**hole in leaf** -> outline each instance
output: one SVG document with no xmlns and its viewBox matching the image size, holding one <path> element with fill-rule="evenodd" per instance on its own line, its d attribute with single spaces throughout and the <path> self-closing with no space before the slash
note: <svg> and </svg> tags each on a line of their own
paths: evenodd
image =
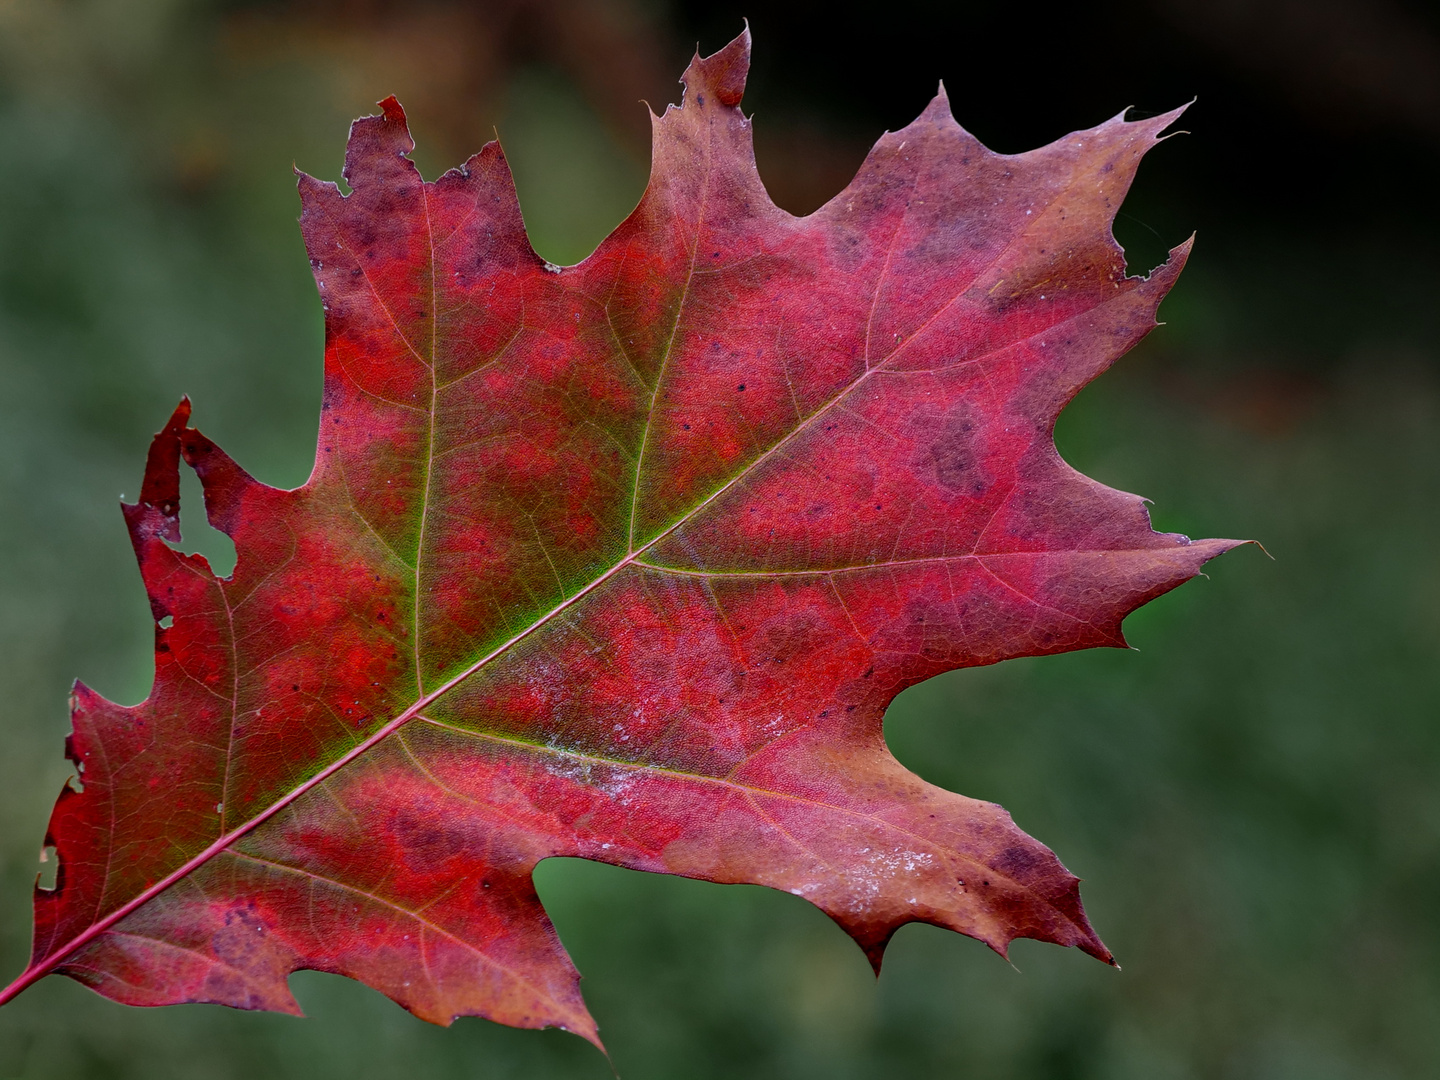
<svg viewBox="0 0 1440 1080">
<path fill-rule="evenodd" d="M 54 845 L 46 845 L 41 850 L 39 857 L 40 869 L 37 887 L 46 892 L 53 892 L 56 886 L 59 867 L 58 851 Z"/>
<path fill-rule="evenodd" d="M 162 629 L 169 629 L 174 623 L 174 619 L 173 615 L 167 615 L 158 620 L 157 625 Z"/>
<path fill-rule="evenodd" d="M 71 762 L 72 774 L 66 778 L 66 786 L 73 791 L 77 793 L 83 793 L 85 789 L 83 780 L 84 764 L 83 760 Z"/>
<path fill-rule="evenodd" d="M 234 570 L 237 559 L 234 543 L 227 535 L 211 526 L 205 515 L 202 486 L 196 473 L 182 462 L 180 470 L 181 492 L 181 506 L 180 519 L 182 539 L 178 549 L 187 554 L 199 554 L 208 561 L 212 570 L 218 577 L 228 578 Z"/>
</svg>

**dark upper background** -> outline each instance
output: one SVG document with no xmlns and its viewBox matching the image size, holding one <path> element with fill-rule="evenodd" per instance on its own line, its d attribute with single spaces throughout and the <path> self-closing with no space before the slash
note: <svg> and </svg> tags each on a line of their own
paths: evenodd
<svg viewBox="0 0 1440 1080">
<path fill-rule="evenodd" d="M 694 42 L 713 52 L 750 20 L 756 43 L 749 93 L 761 172 L 781 206 L 805 213 L 842 188 L 879 132 L 912 120 L 944 78 L 957 119 L 994 149 L 1016 153 L 1133 107 L 1152 114 L 1196 97 L 1178 137 L 1151 153 L 1115 227 L 1137 272 L 1196 230 L 1196 255 L 1161 314 L 1168 323 L 1071 406 L 1057 435 L 1070 461 L 1106 482 L 1152 496 L 1161 527 L 1263 539 L 1276 561 L 1240 551 L 1126 624 L 1139 653 L 1097 652 L 956 673 L 906 693 L 886 720 L 891 748 L 930 780 L 1004 805 L 1086 879 L 1087 907 L 1125 971 L 1056 949 L 1018 942 L 1015 971 L 970 941 L 922 926 L 900 932 L 878 985 L 842 934 L 796 898 L 552 861 L 537 876 L 623 1077 L 1424 1078 L 1440 1073 L 1440 551 L 1440 411 L 1435 192 L 1440 189 L 1440 10 L 1397 0 L 1124 0 L 1111 4 L 706 4 L 652 0 L 240 3 L 197 0 L 12 0 L 0 7 L 0 733 L 0 962 L 18 972 L 28 945 L 28 892 L 49 803 L 64 777 L 65 690 L 75 675 L 122 701 L 143 697 L 150 675 L 148 618 L 114 498 L 136 488 L 146 442 L 182 392 L 195 398 L 197 423 L 267 482 L 301 483 L 313 451 L 320 375 L 321 317 L 299 239 L 291 164 L 338 179 L 346 122 L 392 91 L 406 104 L 427 177 L 457 163 L 500 129 L 536 248 L 558 262 L 579 259 L 630 209 L 643 186 L 649 127 L 640 101 L 673 102 Z M 609 1076 L 607 1064 L 578 1039 L 466 1021 L 440 1032 L 345 980 L 302 972 L 294 981 L 309 1022 L 203 1007 L 127 1011 L 57 977 L 0 1011 L 0 1077 Z M 196 486 L 186 477 L 185 541 L 224 563 L 224 541 L 195 518 Z"/>
</svg>

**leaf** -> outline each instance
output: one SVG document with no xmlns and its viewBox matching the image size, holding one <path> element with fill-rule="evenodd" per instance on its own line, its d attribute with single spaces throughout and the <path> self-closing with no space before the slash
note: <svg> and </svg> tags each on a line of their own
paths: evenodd
<svg viewBox="0 0 1440 1080">
<path fill-rule="evenodd" d="M 154 690 L 140 706 L 119 707 L 77 683 L 67 752 L 80 777 L 60 793 L 46 840 L 60 857 L 54 891 L 36 890 L 34 962 L 0 999 L 56 970 L 126 1004 L 206 1002 L 298 1013 L 286 977 L 302 967 L 360 978 L 427 1021 L 474 1014 L 516 1026 L 558 1025 L 599 1043 L 574 971 L 531 885 L 540 859 L 571 855 L 649 871 L 788 889 L 829 913 L 878 964 L 896 928 L 920 920 L 977 937 L 1002 954 L 1016 936 L 1072 945 L 1110 963 L 1079 902 L 1077 880 L 998 806 L 941 790 L 904 771 L 882 744 L 882 713 L 899 690 L 943 671 L 1016 657 L 1122 644 L 1121 619 L 1235 544 L 1152 533 L 1142 501 L 1077 475 L 1053 449 L 1053 421 L 1075 392 L 1149 331 L 1189 245 L 1148 278 L 1127 278 L 1109 225 L 1143 154 L 1178 114 L 1106 123 L 1022 156 L 994 155 L 953 122 L 943 92 L 909 128 L 881 137 L 852 184 L 813 216 L 795 218 L 772 205 L 756 173 L 741 102 L 749 34 L 687 69 L 685 104 L 656 119 L 652 178 L 640 206 L 584 263 L 558 269 L 530 250 L 502 150 L 495 143 L 430 185 L 415 171 L 404 114 L 394 98 L 352 128 L 344 173 L 354 192 L 301 175 L 302 227 L 327 317 L 324 399 L 316 466 L 306 485 L 290 492 L 261 485 L 189 424 L 186 400 L 153 442 L 138 503 L 123 507 L 157 624 Z M 234 540 L 239 560 L 229 579 L 177 550 L 180 458 L 200 474 L 210 521 Z"/>
</svg>

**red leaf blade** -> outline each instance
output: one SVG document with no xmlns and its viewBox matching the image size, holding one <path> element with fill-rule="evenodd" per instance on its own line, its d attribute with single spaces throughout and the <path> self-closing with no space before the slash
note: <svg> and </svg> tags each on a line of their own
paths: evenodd
<svg viewBox="0 0 1440 1080">
<path fill-rule="evenodd" d="M 993 155 L 954 123 L 942 93 L 909 128 L 883 136 L 848 189 L 806 219 L 776 209 L 760 184 L 740 103 L 750 46 L 747 34 L 686 70 L 686 103 L 656 118 L 652 180 L 638 209 L 580 266 L 556 269 L 532 253 L 498 145 L 427 185 L 406 157 L 414 145 L 395 99 L 353 126 L 344 171 L 353 193 L 301 176 L 302 227 L 327 315 L 325 398 L 315 471 L 303 488 L 283 492 L 256 482 L 188 423 L 186 401 L 152 445 L 140 502 L 124 509 L 157 622 L 156 683 L 146 703 L 122 709 L 77 685 L 70 752 L 84 785 L 61 793 L 47 837 L 62 861 L 55 891 L 37 891 L 33 965 L 0 999 L 55 969 L 134 1005 L 198 1000 L 296 1013 L 286 978 L 301 967 L 357 977 L 435 1023 L 465 1014 L 599 1037 L 530 878 L 540 859 L 564 854 L 715 881 L 758 883 L 800 894 L 839 921 L 877 964 L 896 927 L 921 920 L 974 936 L 1001 952 L 1019 935 L 1074 946 L 1111 961 L 1082 911 L 1076 879 L 1000 807 L 941 790 L 907 773 L 883 746 L 882 712 L 902 688 L 956 667 L 1122 642 L 1122 618 L 1235 544 L 1153 533 L 1141 500 L 1080 477 L 1057 456 L 1050 431 L 1062 406 L 1146 332 L 1189 247 L 1147 279 L 1129 278 L 1108 227 L 1142 156 L 1176 115 L 1107 123 L 1022 156 Z M 201 475 L 210 521 L 233 537 L 240 558 L 230 579 L 177 550 L 180 456 Z"/>
</svg>

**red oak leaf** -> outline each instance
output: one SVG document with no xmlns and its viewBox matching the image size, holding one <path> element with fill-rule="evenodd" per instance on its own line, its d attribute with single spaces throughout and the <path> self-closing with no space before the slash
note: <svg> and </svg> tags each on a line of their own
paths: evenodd
<svg viewBox="0 0 1440 1080">
<path fill-rule="evenodd" d="M 287 975 L 310 968 L 361 979 L 428 1021 L 474 1014 L 515 1026 L 561 1026 L 599 1043 L 572 967 L 531 885 L 536 862 L 553 855 L 791 891 L 823 909 L 859 942 L 876 966 L 897 927 L 920 920 L 977 937 L 1002 953 L 1016 936 L 1072 945 L 1110 962 L 1080 905 L 1076 879 L 1000 807 L 935 788 L 902 769 L 882 743 L 882 712 L 901 689 L 948 669 L 1122 642 L 1121 619 L 1234 544 L 1153 533 L 1141 500 L 1078 475 L 1055 452 L 1052 424 L 1076 391 L 1148 332 L 1189 246 L 1147 278 L 1128 277 L 1109 225 L 1143 155 L 1177 114 L 1108 123 L 1017 157 L 991 153 L 953 122 L 943 92 L 911 126 L 881 138 L 848 189 L 802 219 L 774 207 L 757 176 L 741 102 L 749 35 L 688 67 L 684 104 L 655 119 L 652 179 L 637 210 L 581 265 L 556 268 L 530 249 L 504 157 L 495 143 L 432 184 L 418 176 L 403 112 L 393 99 L 352 127 L 344 174 L 354 192 L 301 175 L 302 227 L 327 317 L 324 400 L 316 467 L 305 486 L 287 492 L 258 483 L 194 428 L 187 400 L 152 444 L 139 503 L 123 507 L 157 624 L 155 686 L 146 702 L 121 708 L 77 684 L 68 752 L 81 777 L 61 792 L 46 837 L 61 861 L 54 891 L 36 891 L 34 962 L 2 997 L 55 970 L 127 1004 L 207 1002 L 298 1013 Z M 210 521 L 234 539 L 239 561 L 229 579 L 177 548 L 180 457 L 200 474 Z"/>
</svg>

